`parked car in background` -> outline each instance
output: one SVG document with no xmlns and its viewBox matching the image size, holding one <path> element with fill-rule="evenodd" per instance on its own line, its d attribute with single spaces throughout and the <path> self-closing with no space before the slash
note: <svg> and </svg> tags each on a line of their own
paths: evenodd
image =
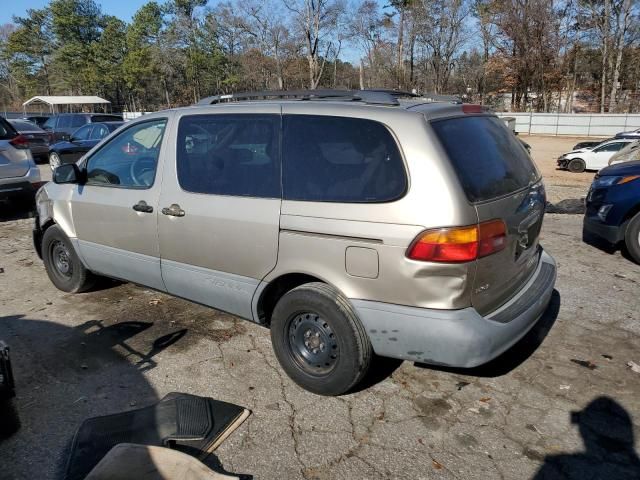
<svg viewBox="0 0 640 480">
<path fill-rule="evenodd" d="M 617 133 L 615 137 L 618 138 L 629 138 L 640 139 L 640 128 L 635 130 Z"/>
<path fill-rule="evenodd" d="M 32 157 L 27 138 L 20 134 L 6 119 L 0 117 L 0 200 L 5 201 L 11 198 L 32 196 L 41 184 L 40 172 Z"/>
<path fill-rule="evenodd" d="M 585 148 L 572 151 L 561 155 L 557 160 L 557 166 L 561 169 L 566 169 L 571 172 L 578 173 L 587 170 L 598 170 L 607 166 L 610 158 L 629 143 L 634 141 L 633 139 L 619 138 L 604 142 L 594 148 Z"/>
<path fill-rule="evenodd" d="M 62 164 L 71 163 L 75 162 L 104 138 L 123 124 L 125 122 L 119 121 L 109 122 L 91 123 L 77 129 L 71 136 L 69 140 L 65 140 L 55 143 L 48 148 L 48 153 L 49 163 L 52 169 Z"/>
<path fill-rule="evenodd" d="M 116 114 L 86 113 L 68 113 L 55 115 L 49 118 L 42 127 L 52 133 L 51 143 L 61 140 L 68 139 L 74 131 L 80 127 L 90 123 L 116 121 L 123 121 L 122 115 Z"/>
<path fill-rule="evenodd" d="M 612 165 L 622 163 L 634 161 L 640 161 L 640 139 L 629 143 L 623 148 L 612 156 L 609 161 L 607 165 Z"/>
<path fill-rule="evenodd" d="M 597 175 L 592 184 L 587 197 L 583 228 L 585 240 L 589 240 L 589 236 L 593 235 L 614 245 L 623 243 L 632 259 L 640 265 L 640 161 L 634 161 L 615 165 L 602 169 Z"/>
<path fill-rule="evenodd" d="M 276 357 L 290 377 L 304 388 L 327 396 L 348 392 L 365 377 L 375 355 L 450 366 L 471 367 L 486 363 L 512 346 L 534 326 L 551 301 L 556 275 L 555 261 L 538 244 L 546 201 L 541 175 L 519 141 L 497 116 L 479 105 L 425 102 L 415 98 L 404 102 L 385 92 L 316 91 L 237 94 L 204 99 L 196 106 L 153 113 L 127 123 L 76 163 L 59 166 L 38 194 L 34 244 L 55 287 L 70 293 L 88 289 L 97 275 L 117 277 L 222 310 L 269 327 Z M 271 96 L 288 100 L 250 101 Z"/>
<path fill-rule="evenodd" d="M 38 127 L 42 128 L 43 126 L 50 117 L 51 116 L 26 116 L 22 119 L 35 123 Z"/>
<path fill-rule="evenodd" d="M 573 151 L 583 149 L 591 149 L 602 143 L 608 140 L 598 140 L 596 141 L 585 141 L 577 143 L 572 149 Z"/>
<path fill-rule="evenodd" d="M 25 137 L 34 160 L 46 161 L 48 158 L 50 135 L 45 131 L 30 121 L 24 120 L 16 120 L 10 119 L 9 122 L 18 132 L 20 134 Z"/>
</svg>

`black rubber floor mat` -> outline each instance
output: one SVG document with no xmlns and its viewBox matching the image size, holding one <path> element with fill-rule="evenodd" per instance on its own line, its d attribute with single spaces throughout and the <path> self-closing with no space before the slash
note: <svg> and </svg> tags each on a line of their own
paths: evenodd
<svg viewBox="0 0 640 480">
<path fill-rule="evenodd" d="M 88 419 L 82 423 L 74 438 L 66 471 L 66 480 L 82 480 L 111 448 L 120 443 L 131 443 L 155 446 L 163 446 L 179 450 L 199 458 L 204 458 L 212 451 L 248 417 L 249 411 L 239 406 L 210 398 L 178 393 L 170 393 L 158 403 L 147 407 L 126 412 Z"/>
</svg>

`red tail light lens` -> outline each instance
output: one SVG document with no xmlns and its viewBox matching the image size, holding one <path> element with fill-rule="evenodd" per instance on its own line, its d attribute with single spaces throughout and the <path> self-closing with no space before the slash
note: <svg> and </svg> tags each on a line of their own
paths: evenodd
<svg viewBox="0 0 640 480">
<path fill-rule="evenodd" d="M 428 230 L 420 234 L 410 246 L 407 252 L 407 257 L 413 260 L 449 263 L 461 263 L 471 261 L 498 252 L 506 247 L 506 226 L 502 220 L 494 220 L 473 226 L 444 228 Z"/>
<path fill-rule="evenodd" d="M 13 138 L 8 142 L 14 147 L 20 149 L 27 149 L 29 148 L 28 141 L 26 137 L 22 135 L 18 135 L 18 136 Z"/>
<path fill-rule="evenodd" d="M 478 258 L 490 255 L 504 249 L 506 246 L 507 239 L 506 234 L 506 224 L 501 220 L 495 220 L 479 224 L 479 235 Z"/>
</svg>

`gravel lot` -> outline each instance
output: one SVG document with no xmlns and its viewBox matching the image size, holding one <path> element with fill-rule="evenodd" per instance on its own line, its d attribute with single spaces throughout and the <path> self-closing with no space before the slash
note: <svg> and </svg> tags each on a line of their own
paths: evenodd
<svg viewBox="0 0 640 480">
<path fill-rule="evenodd" d="M 258 479 L 351 479 L 396 478 L 519 479 L 526 478 L 625 479 L 640 478 L 640 464 L 633 440 L 640 432 L 640 376 L 625 365 L 631 360 L 640 364 L 640 268 L 618 253 L 608 253 L 581 242 L 581 215 L 547 214 L 541 242 L 559 263 L 557 290 L 548 312 L 530 334 L 492 364 L 473 370 L 447 370 L 409 363 L 378 366 L 366 389 L 340 398 L 319 397 L 303 391 L 288 379 L 275 360 L 266 329 L 218 312 L 129 284 L 110 283 L 88 294 L 67 295 L 54 289 L 30 244 L 31 223 L 25 211 L 0 205 L 0 337 L 11 345 L 18 392 L 16 404 L 22 426 L 18 433 L 0 442 L 0 479 L 59 479 L 71 437 L 83 418 L 145 406 L 173 391 L 183 391 L 239 404 L 251 409 L 252 415 L 208 460 L 216 468 Z M 555 158 L 579 139 L 523 137 L 533 148 L 534 157 L 546 179 L 550 199 L 555 205 L 583 198 L 594 175 L 554 171 Z"/>
</svg>

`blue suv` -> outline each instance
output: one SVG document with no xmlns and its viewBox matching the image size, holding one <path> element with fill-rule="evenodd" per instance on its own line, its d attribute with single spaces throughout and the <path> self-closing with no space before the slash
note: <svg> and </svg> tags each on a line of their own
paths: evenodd
<svg viewBox="0 0 640 480">
<path fill-rule="evenodd" d="M 615 165 L 602 169 L 596 176 L 588 193 L 583 227 L 586 240 L 591 234 L 615 245 L 623 241 L 630 256 L 635 262 L 640 263 L 640 161 L 635 161 Z"/>
</svg>

